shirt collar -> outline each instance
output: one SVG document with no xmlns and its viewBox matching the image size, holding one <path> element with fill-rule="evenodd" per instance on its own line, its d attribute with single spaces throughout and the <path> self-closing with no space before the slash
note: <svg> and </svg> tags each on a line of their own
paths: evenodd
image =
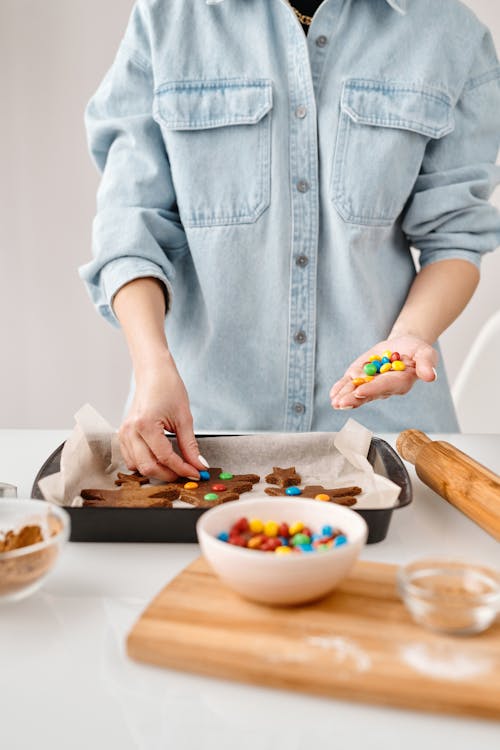
<svg viewBox="0 0 500 750">
<path fill-rule="evenodd" d="M 393 9 L 402 14 L 406 13 L 408 0 L 385 0 Z M 205 0 L 206 4 L 218 4 L 224 1 L 222 0 Z"/>
</svg>

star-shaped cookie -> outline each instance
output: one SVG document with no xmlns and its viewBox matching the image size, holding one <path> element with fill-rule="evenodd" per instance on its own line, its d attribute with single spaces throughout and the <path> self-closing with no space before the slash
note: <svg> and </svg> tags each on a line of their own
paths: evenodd
<svg viewBox="0 0 500 750">
<path fill-rule="evenodd" d="M 289 486 L 295 486 L 301 483 L 301 476 L 296 471 L 294 466 L 287 468 L 273 467 L 273 472 L 267 475 L 264 480 L 270 484 L 277 485 L 278 487 L 285 488 Z"/>
</svg>

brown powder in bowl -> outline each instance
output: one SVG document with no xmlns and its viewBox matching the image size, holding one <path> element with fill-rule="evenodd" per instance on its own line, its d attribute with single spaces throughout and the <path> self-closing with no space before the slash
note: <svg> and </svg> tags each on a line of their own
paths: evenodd
<svg viewBox="0 0 500 750">
<path fill-rule="evenodd" d="M 29 547 L 44 541 L 44 537 L 41 526 L 35 525 L 26 525 L 16 532 L 11 529 L 0 538 L 0 596 L 13 593 L 26 587 L 35 582 L 53 566 L 58 554 L 57 545 L 52 545 L 44 549 L 29 552 Z M 62 522 L 56 517 L 49 514 L 48 521 L 49 538 L 57 535 L 62 530 Z M 2 559 L 2 554 L 26 548 L 26 553 Z"/>
</svg>

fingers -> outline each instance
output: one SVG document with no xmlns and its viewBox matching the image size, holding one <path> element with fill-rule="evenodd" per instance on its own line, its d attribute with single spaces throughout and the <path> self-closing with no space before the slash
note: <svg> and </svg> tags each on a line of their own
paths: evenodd
<svg viewBox="0 0 500 750">
<path fill-rule="evenodd" d="M 193 427 L 193 420 L 190 418 L 180 422 L 177 426 L 176 435 L 179 448 L 185 460 L 199 471 L 209 466 L 200 454 L 199 446 L 195 437 Z"/>
<path fill-rule="evenodd" d="M 199 472 L 194 466 L 184 460 L 174 452 L 171 442 L 164 434 L 164 428 L 162 423 L 139 418 L 136 422 L 136 427 L 140 436 L 146 444 L 157 461 L 162 467 L 174 472 L 177 476 L 199 478 Z"/>
<path fill-rule="evenodd" d="M 437 377 L 437 373 L 435 369 L 438 361 L 438 355 L 436 350 L 429 345 L 422 345 L 415 351 L 414 358 L 417 377 L 427 382 L 433 382 Z"/>
<path fill-rule="evenodd" d="M 136 433 L 132 443 L 134 455 L 134 461 L 136 469 L 143 475 L 148 477 L 162 480 L 167 482 L 174 481 L 178 475 L 174 470 L 169 468 L 165 465 L 160 465 L 156 457 L 141 436 Z M 165 438 L 168 443 L 169 441 Z"/>
<path fill-rule="evenodd" d="M 336 398 L 332 402 L 333 408 L 340 409 L 345 409 L 354 408 L 378 399 L 382 399 L 387 398 L 393 395 L 403 395 L 410 390 L 416 378 L 415 367 L 408 366 L 406 370 L 401 372 L 387 372 L 369 382 L 356 387 L 350 382 L 343 387 L 337 394 Z"/>
</svg>

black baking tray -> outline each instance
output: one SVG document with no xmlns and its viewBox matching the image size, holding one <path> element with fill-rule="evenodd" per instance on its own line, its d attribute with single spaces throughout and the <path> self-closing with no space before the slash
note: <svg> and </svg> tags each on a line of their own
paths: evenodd
<svg viewBox="0 0 500 750">
<path fill-rule="evenodd" d="M 165 542 L 190 543 L 197 542 L 196 531 L 196 521 L 207 508 L 78 508 L 66 507 L 71 519 L 71 531 L 70 540 L 78 542 Z M 353 509 L 365 519 L 369 530 L 367 544 L 380 542 L 386 537 L 393 511 L 408 505 L 412 500 L 412 487 L 408 473 L 400 458 L 391 446 L 381 438 L 373 436 L 367 458 L 378 473 L 386 476 L 402 488 L 396 505 L 390 508 L 376 509 Z M 36 476 L 32 490 L 32 498 L 44 499 L 39 486 L 39 481 L 43 478 L 59 471 L 63 442 L 46 460 Z M 221 435 L 213 436 L 204 435 L 197 438 L 200 446 L 205 438 L 221 437 Z"/>
</svg>

